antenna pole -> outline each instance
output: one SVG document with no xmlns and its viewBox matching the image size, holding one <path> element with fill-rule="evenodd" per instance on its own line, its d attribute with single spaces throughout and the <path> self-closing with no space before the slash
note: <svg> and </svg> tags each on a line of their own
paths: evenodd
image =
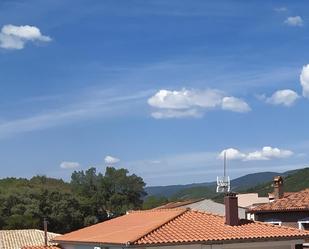
<svg viewBox="0 0 309 249">
<path fill-rule="evenodd" d="M 224 153 L 224 179 L 226 176 L 226 150 Z"/>
</svg>

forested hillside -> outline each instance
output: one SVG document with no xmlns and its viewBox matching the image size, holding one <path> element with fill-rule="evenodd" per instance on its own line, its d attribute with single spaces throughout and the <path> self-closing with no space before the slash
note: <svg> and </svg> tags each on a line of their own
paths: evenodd
<svg viewBox="0 0 309 249">
<path fill-rule="evenodd" d="M 291 174 L 287 174 L 284 178 L 284 191 L 287 192 L 294 192 L 302 190 L 306 188 L 309 188 L 309 167 L 303 169 L 291 172 Z M 273 191 L 272 183 L 271 181 L 266 183 L 258 185 L 255 187 L 247 189 L 245 192 L 255 192 L 259 193 L 260 196 L 268 196 L 268 193 Z"/>
<path fill-rule="evenodd" d="M 53 232 L 64 233 L 70 231 L 89 225 L 123 214 L 128 210 L 144 208 L 145 209 L 153 208 L 171 201 L 182 199 L 209 198 L 221 202 L 224 196 L 216 194 L 214 185 L 203 186 L 193 185 L 189 188 L 182 189 L 169 198 L 156 196 L 150 196 L 145 199 L 146 194 L 144 190 L 145 184 L 142 178 L 130 173 L 125 169 L 116 169 L 108 166 L 104 174 L 96 172 L 95 167 L 85 171 L 77 171 L 72 174 L 71 181 L 67 183 L 62 180 L 50 178 L 43 176 L 36 176 L 30 179 L 14 178 L 8 178 L 0 180 L 0 229 L 42 228 L 42 221 L 45 216 L 49 222 L 49 230 Z M 284 179 L 284 189 L 288 192 L 301 190 L 305 188 L 309 188 L 309 167 L 304 169 L 283 173 Z M 264 196 L 273 191 L 271 180 L 251 188 L 241 190 L 242 193 L 251 192 L 257 192 L 261 195 Z M 245 178 L 240 181 L 246 181 Z"/>
<path fill-rule="evenodd" d="M 79 171 L 72 174 L 70 183 L 65 183 L 64 181 L 43 176 L 36 176 L 29 180 L 25 179 L 8 178 L 0 180 L 0 229 L 42 228 L 42 221 L 45 216 L 48 219 L 50 232 L 64 233 L 70 231 L 105 220 L 109 218 L 123 214 L 126 210 L 141 208 L 143 202 L 142 200 L 145 194 L 144 189 L 145 184 L 142 178 L 135 175 L 130 175 L 126 169 L 117 169 L 107 166 L 105 174 L 97 173 L 95 168 L 91 168 L 86 171 Z"/>
<path fill-rule="evenodd" d="M 299 191 L 309 187 L 309 168 L 302 169 L 284 172 L 283 173 L 265 172 L 247 175 L 233 180 L 231 182 L 232 190 L 236 192 L 243 193 L 257 192 L 261 196 L 268 196 L 268 192 L 269 193 L 273 191 L 272 183 L 272 179 L 274 175 L 282 175 L 284 178 L 284 191 L 289 192 Z M 189 187 L 184 188 L 179 190 L 168 198 L 164 196 L 150 196 L 146 198 L 144 205 L 146 207 L 150 206 L 154 207 L 165 204 L 170 201 L 181 200 L 193 199 L 206 198 L 212 199 L 217 202 L 223 202 L 223 196 L 216 193 L 216 184 L 209 184 L 206 186 L 200 185 Z M 256 181 L 264 183 L 258 184 L 256 186 L 248 188 L 250 180 L 252 182 Z M 264 178 L 265 180 L 263 181 L 263 176 L 268 176 Z"/>
</svg>

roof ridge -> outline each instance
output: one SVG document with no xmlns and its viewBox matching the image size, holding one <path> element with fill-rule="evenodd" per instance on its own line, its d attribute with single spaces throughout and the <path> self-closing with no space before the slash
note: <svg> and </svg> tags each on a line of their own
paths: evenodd
<svg viewBox="0 0 309 249">
<path fill-rule="evenodd" d="M 187 208 L 167 208 L 165 209 L 155 209 L 139 210 L 131 210 L 127 212 L 130 213 L 136 213 L 151 212 L 159 212 L 174 211 L 180 211 L 189 209 Z"/>
<path fill-rule="evenodd" d="M 189 208 L 184 209 L 183 207 L 182 209 L 178 210 L 182 212 L 176 214 L 166 221 L 162 222 L 154 227 L 150 229 L 148 230 L 150 231 L 143 232 L 143 234 L 138 235 L 133 239 L 130 240 L 132 241 L 128 241 L 127 244 L 133 244 L 142 238 L 146 236 L 156 230 L 169 223 L 190 210 Z M 175 211 L 175 209 L 170 209 L 173 210 Z M 156 209 L 155 211 L 157 211 Z M 165 210 L 166 212 L 166 209 Z"/>
</svg>

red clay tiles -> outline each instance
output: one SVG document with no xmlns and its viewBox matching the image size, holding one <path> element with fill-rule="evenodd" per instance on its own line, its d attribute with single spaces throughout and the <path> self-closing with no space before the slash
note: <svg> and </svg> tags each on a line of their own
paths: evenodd
<svg viewBox="0 0 309 249">
<path fill-rule="evenodd" d="M 54 241 L 61 242 L 61 241 L 88 242 L 97 242 L 111 244 L 125 244 L 133 242 L 137 240 L 141 237 L 176 217 L 186 211 L 185 209 L 174 209 L 170 210 L 142 211 L 134 211 L 120 217 L 116 218 L 85 228 L 54 238 Z"/>
<path fill-rule="evenodd" d="M 254 208 L 250 209 L 250 212 L 258 212 L 285 211 L 309 211 L 309 188 L 299 192 L 290 193 L 282 198 L 266 204 L 260 205 Z"/>
<path fill-rule="evenodd" d="M 161 210 L 139 211 L 130 213 L 126 215 L 61 236 L 55 238 L 55 242 L 93 242 L 107 244 L 136 244 L 134 245 L 189 243 L 235 241 L 251 241 L 268 240 L 309 238 L 309 232 L 287 227 L 281 227 L 259 222 L 254 222 L 245 220 L 241 220 L 239 226 L 229 226 L 224 224 L 225 220 L 223 216 L 216 215 L 204 212 L 181 209 L 159 209 Z"/>
</svg>

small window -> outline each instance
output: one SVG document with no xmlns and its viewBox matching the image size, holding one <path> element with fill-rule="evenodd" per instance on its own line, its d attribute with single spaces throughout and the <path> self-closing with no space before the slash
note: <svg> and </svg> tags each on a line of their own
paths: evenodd
<svg viewBox="0 0 309 249">
<path fill-rule="evenodd" d="M 278 221 L 274 221 L 270 222 L 267 222 L 274 225 L 276 225 L 281 226 L 282 224 L 282 222 Z"/>
<path fill-rule="evenodd" d="M 309 218 L 303 220 L 299 221 L 298 220 L 299 229 L 304 230 L 309 230 Z"/>
</svg>

